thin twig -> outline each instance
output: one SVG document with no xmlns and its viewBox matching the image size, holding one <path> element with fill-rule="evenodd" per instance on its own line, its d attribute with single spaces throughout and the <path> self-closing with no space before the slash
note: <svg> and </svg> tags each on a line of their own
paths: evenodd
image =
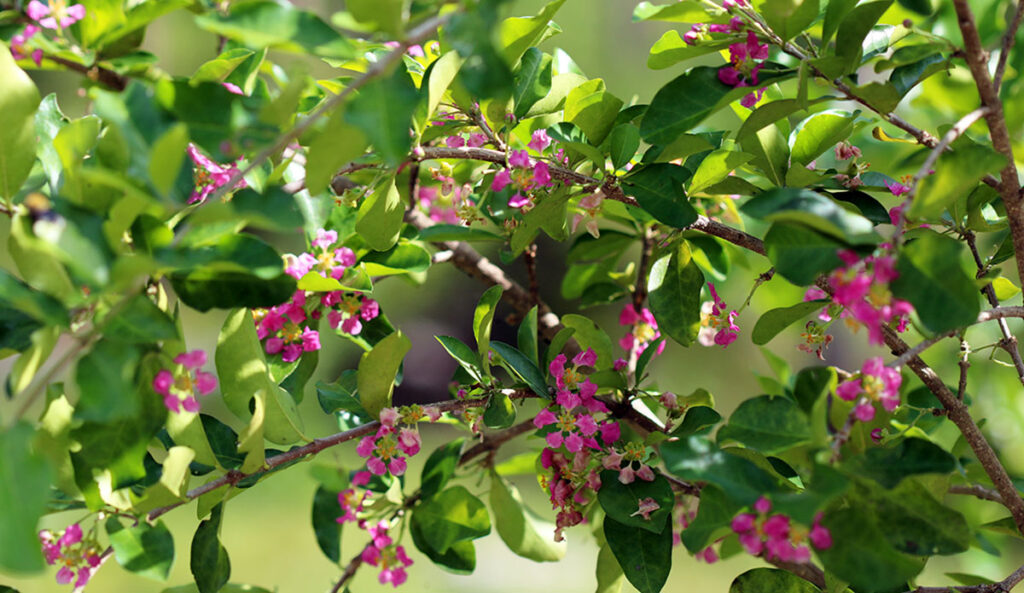
<svg viewBox="0 0 1024 593">
<path fill-rule="evenodd" d="M 998 324 L 1003 337 L 998 344 L 1010 356 L 1022 385 L 1024 385 L 1024 360 L 1021 356 L 1017 339 L 1011 332 L 1005 319 L 999 317 Z M 965 241 L 968 245 L 978 269 L 977 276 L 979 278 L 988 272 L 988 268 L 983 262 L 978 251 L 974 233 L 968 229 L 963 234 Z M 988 283 L 981 290 L 992 307 L 999 308 L 1000 304 L 992 284 Z"/>
<path fill-rule="evenodd" d="M 125 90 L 129 82 L 128 78 L 112 70 L 95 65 L 91 66 L 86 66 L 58 56 L 48 55 L 44 55 L 44 59 L 63 66 L 69 70 L 80 73 L 92 81 L 100 83 L 116 91 L 121 92 Z"/>
<path fill-rule="evenodd" d="M 533 243 L 523 250 L 523 259 L 527 273 L 529 289 L 529 293 L 535 304 L 540 302 L 539 289 L 539 282 L 537 272 L 537 263 L 536 259 L 537 247 L 537 243 Z"/>
<path fill-rule="evenodd" d="M 1004 580 L 999 582 L 988 584 L 961 586 L 923 587 L 919 587 L 913 590 L 912 593 L 949 593 L 951 590 L 959 593 L 1008 593 L 1018 584 L 1024 579 L 1024 566 L 1016 570 Z"/>
<path fill-rule="evenodd" d="M 1002 83 L 1009 55 L 1014 46 L 1016 33 L 1021 23 L 1024 12 L 1024 1 L 1018 1 L 1016 10 L 1013 18 L 1003 37 L 1000 54 L 993 80 L 993 85 L 998 93 Z"/>
<path fill-rule="evenodd" d="M 960 371 L 957 395 L 958 400 L 963 401 L 966 391 L 968 375 L 968 371 L 971 365 L 969 360 L 970 348 L 968 344 L 965 340 L 961 339 L 961 356 L 958 363 Z"/>
<path fill-rule="evenodd" d="M 968 495 L 973 496 L 980 499 L 995 502 L 1002 504 L 1003 500 L 1002 496 L 996 491 L 986 487 L 972 484 L 973 485 L 951 485 L 948 490 L 949 494 Z"/>
</svg>

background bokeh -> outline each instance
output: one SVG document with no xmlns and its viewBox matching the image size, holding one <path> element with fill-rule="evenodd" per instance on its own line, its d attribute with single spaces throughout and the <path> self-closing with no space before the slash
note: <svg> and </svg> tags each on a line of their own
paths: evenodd
<svg viewBox="0 0 1024 593">
<path fill-rule="evenodd" d="M 309 519 L 315 484 L 309 473 L 313 464 L 353 468 L 361 464 L 352 447 L 341 446 L 281 472 L 234 499 L 226 509 L 222 538 L 232 560 L 232 582 L 255 584 L 285 593 L 326 591 L 341 571 L 318 550 Z M 433 268 L 422 286 L 395 277 L 380 284 L 376 295 L 393 322 L 409 336 L 414 346 L 405 363 L 405 379 L 395 397 L 404 402 L 446 399 L 446 383 L 455 365 L 431 336 L 445 334 L 470 340 L 472 308 L 484 288 L 443 263 Z M 610 91 L 628 102 L 647 103 L 660 86 L 682 71 L 683 66 L 653 72 L 645 66 L 649 48 L 670 24 L 630 22 L 636 0 L 569 0 L 555 19 L 565 32 L 546 42 L 543 49 L 564 48 L 589 76 L 603 76 Z M 592 592 L 597 549 L 585 526 L 568 531 L 569 555 L 559 564 L 536 564 L 511 554 L 495 533 L 477 542 L 477 571 L 471 576 L 453 576 L 435 567 L 409 546 L 415 561 L 406 591 Z M 686 350 L 672 343 L 651 368 L 662 388 L 684 394 L 702 386 L 714 393 L 719 411 L 726 415 L 741 401 L 761 391 L 756 375 L 773 375 L 762 354 L 749 342 L 749 331 L 762 311 L 799 300 L 802 291 L 777 278 L 759 292 L 740 317 L 741 339 L 727 349 L 693 347 Z M 989 364 L 974 364 L 968 379 L 979 416 L 988 417 L 987 428 L 1014 474 L 1024 475 L 1023 454 L 1024 399 L 1012 370 Z M 189 76 L 197 66 L 215 55 L 216 39 L 195 27 L 188 12 L 178 12 L 158 20 L 148 31 L 145 47 L 161 57 L 160 67 L 174 75 Z M 100 571 L 88 588 L 92 591 L 153 593 L 191 581 L 188 565 L 189 543 L 198 522 L 193 504 L 164 517 L 176 540 L 177 558 L 168 584 L 138 578 L 112 564 Z M 943 572 L 968 572 L 1000 579 L 1021 562 L 1024 548 L 1007 536 L 989 535 L 1004 554 L 998 558 L 975 548 L 956 557 L 933 559 L 919 581 L 929 584 L 941 582 Z M 680 548 L 675 555 L 672 575 L 664 591 L 725 592 L 733 576 L 761 562 L 743 555 L 714 565 L 698 564 Z M 946 102 L 929 89 L 905 100 L 901 108 L 917 126 L 933 131 L 968 107 Z M 558 244 L 540 243 L 541 294 L 557 311 L 572 312 L 576 305 L 562 301 L 557 289 L 564 269 Z M 850 369 L 858 367 L 865 356 L 886 353 L 867 349 L 864 334 L 854 335 L 837 325 L 835 342 L 826 353 L 827 363 Z M 64 110 L 72 116 L 88 109 L 75 76 L 61 73 L 34 73 L 42 93 L 57 92 Z M 316 380 L 333 381 L 342 370 L 354 367 L 359 351 L 345 340 L 326 337 Z M 189 348 L 213 349 L 224 314 L 215 312 L 205 315 L 187 314 L 184 319 Z M 879 153 L 893 178 L 914 170 L 900 162 L 915 149 L 872 141 L 869 131 L 862 131 L 859 144 L 869 157 Z M 796 349 L 798 331 L 790 330 L 771 343 L 771 350 L 798 368 L 821 363 Z M 7 575 L 0 581 L 26 593 L 66 591 L 70 588 L 55 585 L 52 572 L 30 577 Z M 301 408 L 310 435 L 319 436 L 337 431 L 331 420 L 319 410 L 310 386 Z M 751 287 L 753 275 L 737 274 L 718 289 L 733 307 L 743 302 Z M 528 502 L 544 515 L 549 507 L 533 476 L 520 476 L 516 481 Z M 950 342 L 930 350 L 927 360 L 948 373 L 955 365 L 956 347 Z M 616 340 L 621 335 L 614 306 L 587 310 Z M 453 436 L 451 427 L 424 427 L 425 451 Z M 380 590 L 374 569 L 365 569 L 355 578 L 352 591 Z M 342 547 L 343 560 L 352 557 L 365 543 L 361 533 L 348 529 Z M 992 504 L 982 511 L 967 511 L 972 525 L 1003 516 L 999 507 Z M 514 0 L 511 14 L 531 14 L 544 3 L 540 0 Z M 300 3 L 326 14 L 341 8 L 341 1 L 311 0 Z M 59 528 L 81 517 L 78 513 L 47 516 L 44 526 Z M 204 403 L 204 410 L 230 422 L 230 416 L 213 396 Z M 988 344 L 996 338 L 985 328 L 971 331 L 973 344 Z M 956 73 L 947 80 L 933 83 L 950 98 L 958 82 Z M 409 486 L 414 488 L 425 453 L 411 462 Z M 480 495 L 488 484 L 469 473 L 466 486 Z M 276 237 L 284 249 L 300 249 L 300 237 Z M 896 23 L 909 16 L 894 8 L 884 20 Z M 494 333 L 509 335 L 515 330 L 498 319 Z M 312 74 L 330 75 L 326 65 L 307 64 Z M 769 268 L 766 260 L 752 260 L 754 275 Z M 718 122 L 727 127 L 740 120 L 728 112 Z M 0 237 L 6 245 L 8 220 L 0 217 Z M 949 446 L 958 436 L 953 430 L 938 435 Z M 511 265 L 512 275 L 522 278 L 520 262 Z M 11 359 L 0 361 L 0 373 L 7 374 Z M 0 265 L 14 269 L 5 250 Z M 621 264 L 636 259 L 636 253 L 626 253 Z M 0 416 L 7 411 L 8 402 L 0 402 Z M 501 457 L 515 453 L 512 446 Z"/>
</svg>

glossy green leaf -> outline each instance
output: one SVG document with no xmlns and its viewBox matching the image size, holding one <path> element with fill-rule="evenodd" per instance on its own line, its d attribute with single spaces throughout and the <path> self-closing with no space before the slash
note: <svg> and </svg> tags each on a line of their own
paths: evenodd
<svg viewBox="0 0 1024 593">
<path fill-rule="evenodd" d="M 386 251 L 372 251 L 363 256 L 361 261 L 367 274 L 375 277 L 405 273 L 419 273 L 427 271 L 431 264 L 431 255 L 425 248 L 415 243 L 400 241 L 397 245 Z"/>
<path fill-rule="evenodd" d="M 789 40 L 802 32 L 817 18 L 819 10 L 819 0 L 764 0 L 758 10 L 763 16 L 770 28 L 784 40 Z"/>
<path fill-rule="evenodd" d="M 429 499 L 442 490 L 455 475 L 462 453 L 462 449 L 465 442 L 465 438 L 458 438 L 439 447 L 432 452 L 425 463 L 422 470 L 420 491 L 423 499 Z"/>
<path fill-rule="evenodd" d="M 647 281 L 648 297 L 651 310 L 658 322 L 659 329 L 682 345 L 688 347 L 696 337 L 700 326 L 701 293 L 704 283 L 704 276 L 694 261 L 688 244 L 685 240 L 680 240 L 656 256 L 651 266 Z"/>
<path fill-rule="evenodd" d="M 482 380 L 483 374 L 480 365 L 480 358 L 477 352 L 461 341 L 456 338 L 448 336 L 434 336 L 445 350 L 457 361 L 459 365 L 469 373 L 471 377 L 478 381 Z"/>
<path fill-rule="evenodd" d="M 433 116 L 456 76 L 463 62 L 457 51 L 449 51 L 437 59 L 430 67 L 428 80 L 426 84 L 427 92 L 427 116 Z"/>
<path fill-rule="evenodd" d="M 0 482 L 0 532 L 0 567 L 10 571 L 24 572 L 41 570 L 44 566 L 37 533 L 37 523 L 45 511 L 52 477 L 50 468 L 45 459 L 32 449 L 33 427 L 20 422 L 0 433 L 0 476 L 4 477 Z"/>
<path fill-rule="evenodd" d="M 519 66 L 514 73 L 514 87 L 513 96 L 514 108 L 513 112 L 517 119 L 522 119 L 536 103 L 550 92 L 552 81 L 552 57 L 531 46 L 523 56 Z"/>
<path fill-rule="evenodd" d="M 70 322 L 68 313 L 62 305 L 55 299 L 43 293 L 33 289 L 5 270 L 0 269 L 0 300 L 5 306 L 26 314 L 42 322 L 51 325 L 67 326 Z"/>
<path fill-rule="evenodd" d="M 190 568 L 196 583 L 199 593 L 218 593 L 230 578 L 231 568 L 230 560 L 227 552 L 220 540 L 220 531 L 222 523 L 223 502 L 213 508 L 208 519 L 201 521 L 192 540 L 190 556 Z"/>
<path fill-rule="evenodd" d="M 806 165 L 839 142 L 847 139 L 853 131 L 855 120 L 859 112 L 850 113 L 837 110 L 829 110 L 813 114 L 799 123 L 794 129 L 790 137 L 791 154 L 794 161 Z"/>
<path fill-rule="evenodd" d="M 867 219 L 843 208 L 827 197 L 812 191 L 803 189 L 780 188 L 759 194 L 750 199 L 741 207 L 741 211 L 750 216 L 772 222 L 780 221 L 800 223 L 820 232 L 842 240 L 853 242 L 873 242 L 873 224 Z"/>
<path fill-rule="evenodd" d="M 633 21 L 639 21 L 651 20 L 658 21 L 694 23 L 703 22 L 710 16 L 703 5 L 697 0 L 682 0 L 681 1 L 664 4 L 657 4 L 647 1 L 640 2 L 635 8 L 633 14 Z"/>
<path fill-rule="evenodd" d="M 149 176 L 154 186 L 160 193 L 165 195 L 169 193 L 176 182 L 186 157 L 186 148 L 189 142 L 188 130 L 186 125 L 180 123 L 171 127 L 159 137 L 153 145 L 149 155 L 150 159 Z"/>
<path fill-rule="evenodd" d="M 656 93 L 641 122 L 640 132 L 643 139 L 648 143 L 666 145 L 675 140 L 679 135 L 690 131 L 712 112 L 717 103 L 732 89 L 718 80 L 717 68 L 703 66 L 694 68 L 672 80 Z"/>
<path fill-rule="evenodd" d="M 389 76 L 375 79 L 361 88 L 359 94 L 349 102 L 345 114 L 345 120 L 362 131 L 373 146 L 378 156 L 391 166 L 397 166 L 408 156 L 412 141 L 409 130 L 412 126 L 412 118 L 420 99 L 420 95 L 405 69 L 399 68 Z"/>
<path fill-rule="evenodd" d="M 896 261 L 897 278 L 890 283 L 894 296 L 911 302 L 923 325 L 932 332 L 940 333 L 973 323 L 981 309 L 977 287 L 961 265 L 960 260 L 963 248 L 959 241 L 931 232 L 924 232 L 904 247 Z"/>
<path fill-rule="evenodd" d="M 262 347 L 256 333 L 255 325 L 250 311 L 242 308 L 229 314 L 219 334 L 215 356 L 219 387 L 225 404 L 231 412 L 241 419 L 250 418 L 249 402 L 257 392 L 267 390 L 269 381 L 269 371 L 266 365 Z"/>
<path fill-rule="evenodd" d="M 403 20 L 408 17 L 406 7 L 408 3 L 404 0 L 349 0 L 344 6 L 354 18 L 361 23 L 372 26 L 386 32 L 393 37 L 401 36 Z"/>
<path fill-rule="evenodd" d="M 517 332 L 517 347 L 527 358 L 536 364 L 539 364 L 538 333 L 538 307 L 534 306 L 523 318 Z"/>
<path fill-rule="evenodd" d="M 495 472 L 491 471 L 490 505 L 494 515 L 495 528 L 501 538 L 512 552 L 522 557 L 538 562 L 556 562 L 564 558 L 567 548 L 566 542 L 555 542 L 551 536 L 556 526 L 542 520 L 524 504 L 517 489 Z"/>
<path fill-rule="evenodd" d="M 831 367 L 808 367 L 799 371 L 796 376 L 793 390 L 794 396 L 802 410 L 809 414 L 818 400 L 827 393 L 831 392 L 835 387 L 837 379 L 835 370 Z"/>
<path fill-rule="evenodd" d="M 633 124 L 625 123 L 627 124 L 621 124 L 612 129 L 609 139 L 609 146 L 612 163 L 616 169 L 620 169 L 629 164 L 639 148 L 640 142 L 639 129 Z"/>
<path fill-rule="evenodd" d="M 964 515 L 944 505 L 932 495 L 920 481 L 906 478 L 891 491 L 866 481 L 858 485 L 857 494 L 884 529 L 888 541 L 901 552 L 919 556 L 950 555 L 966 551 L 972 540 L 971 532 Z"/>
<path fill-rule="evenodd" d="M 786 179 L 790 162 L 790 151 L 786 139 L 780 129 L 778 124 L 771 124 L 743 137 L 739 142 L 742 149 L 753 156 L 750 162 L 751 165 L 761 170 L 769 180 L 779 186 L 787 185 Z"/>
<path fill-rule="evenodd" d="M 501 24 L 499 30 L 499 35 L 504 57 L 508 62 L 513 64 L 519 60 L 530 47 L 539 44 L 544 37 L 548 28 L 550 20 L 566 1 L 564 0 L 553 0 L 545 5 L 534 17 L 515 17 L 504 20 Z"/>
<path fill-rule="evenodd" d="M 581 315 L 573 314 L 562 315 L 561 321 L 564 326 L 575 330 L 573 337 L 582 350 L 592 349 L 598 357 L 594 368 L 599 369 L 610 368 L 614 362 L 614 352 L 611 338 L 590 319 Z"/>
<path fill-rule="evenodd" d="M 772 309 L 763 314 L 757 321 L 751 334 L 752 342 L 756 345 L 765 345 L 780 333 L 791 325 L 826 306 L 829 301 L 819 300 L 800 303 L 787 307 Z"/>
<path fill-rule="evenodd" d="M 682 185 L 690 178 L 689 171 L 682 167 L 667 163 L 656 163 L 637 168 L 621 181 L 623 191 L 628 195 L 634 196 L 641 207 L 659 221 L 675 228 L 685 228 L 697 219 L 697 213 L 688 200 Z"/>
<path fill-rule="evenodd" d="M 761 593 L 769 591 L 773 593 L 820 593 L 820 589 L 809 582 L 792 573 L 785 570 L 772 568 L 756 568 L 742 573 L 734 579 L 729 588 L 729 593 Z"/>
<path fill-rule="evenodd" d="M 774 480 L 769 473 L 757 466 L 750 460 L 726 453 L 713 444 L 705 437 L 690 436 L 679 440 L 662 444 L 660 449 L 668 471 L 678 477 L 689 480 L 708 481 L 720 487 L 730 499 L 742 504 L 748 504 L 775 488 Z"/>
<path fill-rule="evenodd" d="M 121 308 L 105 322 L 104 335 L 109 339 L 120 342 L 137 343 L 145 343 L 175 339 L 179 334 L 173 321 L 148 298 L 141 295 L 137 295 L 129 300 L 127 304 Z"/>
<path fill-rule="evenodd" d="M 605 82 L 601 79 L 593 79 L 582 84 L 569 92 L 566 98 L 564 109 L 564 120 L 573 123 L 583 131 L 592 145 L 600 145 L 608 135 L 615 123 L 616 117 L 623 105 L 622 101 L 605 90 Z"/>
<path fill-rule="evenodd" d="M 952 455 L 940 447 L 927 440 L 919 438 L 906 438 L 891 446 L 883 448 L 871 448 L 859 457 L 850 460 L 848 464 L 860 475 L 871 478 L 886 488 L 893 488 L 904 478 L 911 475 L 935 473 L 940 474 L 948 474 L 955 469 L 956 463 Z"/>
<path fill-rule="evenodd" d="M 689 194 L 697 193 L 727 178 L 734 170 L 752 159 L 752 155 L 730 150 L 718 150 L 705 157 L 695 171 L 689 185 Z"/>
<path fill-rule="evenodd" d="M 361 406 L 374 418 L 378 417 L 382 409 L 391 405 L 391 399 L 397 374 L 403 359 L 412 346 L 408 338 L 398 330 L 376 344 L 371 351 L 362 354 L 358 367 L 357 385 Z"/>
<path fill-rule="evenodd" d="M 409 532 L 414 545 L 436 565 L 443 569 L 456 574 L 470 574 L 474 571 L 476 564 L 476 555 L 475 546 L 472 540 L 467 540 L 456 542 L 443 552 L 438 551 L 432 547 L 423 534 L 425 529 L 415 518 L 415 513 L 414 518 L 409 524 Z"/>
<path fill-rule="evenodd" d="M 340 109 L 332 113 L 323 131 L 310 143 L 307 157 L 305 185 L 312 195 L 316 195 L 326 191 L 337 171 L 363 154 L 369 142 L 367 135 L 359 128 L 345 120 L 345 112 Z"/>
<path fill-rule="evenodd" d="M 341 556 L 341 539 L 342 525 L 337 521 L 343 514 L 339 501 L 339 492 L 320 485 L 314 495 L 311 520 L 318 547 L 331 560 L 336 563 L 340 562 Z"/>
<path fill-rule="evenodd" d="M 792 400 L 784 397 L 773 397 L 765 395 L 745 400 L 731 415 L 728 423 L 719 430 L 717 437 L 719 443 L 730 440 L 740 442 L 748 447 L 768 455 L 780 453 L 794 447 L 809 443 L 811 439 L 811 428 L 807 417 Z"/>
<path fill-rule="evenodd" d="M 502 429 L 510 427 L 515 423 L 516 417 L 516 408 L 508 395 L 501 390 L 492 394 L 489 399 L 482 418 L 487 427 L 495 429 Z"/>
<path fill-rule="evenodd" d="M 647 62 L 647 67 L 654 70 L 664 69 L 687 60 L 719 51 L 728 47 L 732 40 L 706 40 L 694 45 L 687 44 L 676 28 L 666 32 L 655 42 L 650 51 Z"/>
<path fill-rule="evenodd" d="M 424 539 L 434 550 L 443 553 L 456 543 L 479 538 L 489 534 L 491 530 L 490 518 L 484 503 L 462 486 L 452 486 L 424 501 L 414 509 L 412 522 L 421 528 Z"/>
<path fill-rule="evenodd" d="M 701 491 L 701 500 L 696 516 L 683 531 L 681 535 L 682 542 L 690 553 L 695 554 L 703 550 L 714 541 L 714 533 L 729 529 L 732 519 L 743 507 L 731 500 L 717 487 L 713 485 L 705 485 Z"/>
<path fill-rule="evenodd" d="M 880 593 L 905 587 L 906 582 L 921 571 L 923 564 L 898 552 L 887 542 L 883 529 L 872 521 L 865 521 L 865 509 L 847 507 L 826 512 L 822 523 L 831 533 L 833 545 L 826 550 L 817 550 L 826 570 L 848 583 L 856 590 L 871 593 Z"/>
<path fill-rule="evenodd" d="M 844 246 L 839 242 L 800 224 L 779 222 L 772 225 L 764 239 L 766 253 L 778 273 L 788 280 L 800 286 L 812 285 L 818 275 L 843 265 L 836 252 Z"/>
<path fill-rule="evenodd" d="M 486 375 L 489 371 L 489 356 L 491 327 L 503 290 L 500 286 L 496 285 L 489 288 L 482 294 L 474 311 L 473 320 L 473 332 L 476 340 L 478 353 Z"/>
<path fill-rule="evenodd" d="M 352 44 L 313 13 L 299 9 L 291 5 L 265 0 L 260 0 L 234 6 L 228 14 L 209 12 L 196 17 L 196 24 L 203 29 L 228 38 L 255 49 L 267 47 L 293 52 L 306 53 L 329 58 L 354 58 L 355 50 Z"/>
<path fill-rule="evenodd" d="M 7 47 L 3 45 L 0 49 L 0 86 L 5 90 L 0 96 L 0 197 L 9 200 L 17 193 L 28 176 L 35 159 L 35 114 L 40 102 L 39 92 L 31 79 L 16 64 Z"/>
<path fill-rule="evenodd" d="M 989 173 L 997 171 L 1006 164 L 1005 158 L 987 145 L 971 144 L 940 156 L 934 168 L 935 173 L 924 178 L 907 214 L 911 218 L 938 218 L 955 200 L 962 199 L 976 187 L 981 177 Z"/>
<path fill-rule="evenodd" d="M 135 526 L 124 527 L 117 517 L 111 517 L 106 520 L 105 526 L 118 563 L 128 571 L 150 578 L 163 581 L 167 579 L 174 560 L 175 553 L 172 535 L 161 520 L 152 525 L 143 521 Z"/>
<path fill-rule="evenodd" d="M 139 388 L 135 379 L 141 356 L 138 348 L 108 340 L 102 340 L 87 355 L 80 359 L 76 368 L 75 379 L 80 391 L 79 399 L 75 412 L 76 419 L 98 422 L 107 422 L 120 419 L 132 419 L 139 411 L 139 403 L 135 393 Z"/>
<path fill-rule="evenodd" d="M 839 24 L 836 34 L 836 55 L 841 59 L 846 72 L 852 71 L 857 66 L 862 53 L 862 43 L 875 24 L 892 4 L 892 0 L 878 0 L 857 5 L 848 11 Z"/>
<path fill-rule="evenodd" d="M 619 481 L 619 473 L 605 469 L 601 474 L 601 486 L 598 492 L 598 501 L 608 516 L 622 525 L 636 527 L 655 533 L 660 533 L 665 528 L 674 507 L 674 494 L 668 481 L 662 475 L 657 475 L 654 481 L 650 482 L 638 479 L 626 485 Z M 638 513 L 641 502 L 649 498 L 653 499 L 660 507 L 649 513 L 647 518 Z"/>
<path fill-rule="evenodd" d="M 492 232 L 482 229 L 446 224 L 436 224 L 432 226 L 421 230 L 420 229 L 418 238 L 423 241 L 434 242 L 453 241 L 472 242 L 503 242 L 504 238 Z"/>
<path fill-rule="evenodd" d="M 621 591 L 624 579 L 624 573 L 610 547 L 606 543 L 601 546 L 597 557 L 596 572 L 597 586 L 596 593 L 620 593 Z"/>
<path fill-rule="evenodd" d="M 659 534 L 639 527 L 622 524 L 607 516 L 604 521 L 604 534 L 608 544 L 629 582 L 641 593 L 659 593 L 666 582 L 671 566 L 672 540 L 671 529 L 663 528 Z"/>
<path fill-rule="evenodd" d="M 392 248 L 397 243 L 403 222 L 404 205 L 393 178 L 377 187 L 375 191 L 366 198 L 360 206 L 355 229 L 371 248 L 378 251 L 385 251 Z"/>
<path fill-rule="evenodd" d="M 550 399 L 544 376 L 540 369 L 519 350 L 507 344 L 500 342 L 491 342 L 490 346 L 526 383 L 535 394 L 544 399 Z"/>
</svg>

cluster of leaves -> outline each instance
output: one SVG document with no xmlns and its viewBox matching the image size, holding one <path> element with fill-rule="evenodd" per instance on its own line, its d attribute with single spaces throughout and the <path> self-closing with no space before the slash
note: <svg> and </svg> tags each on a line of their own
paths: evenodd
<svg viewBox="0 0 1024 593">
<path fill-rule="evenodd" d="M 372 294 L 380 281 L 428 283 L 435 255 L 492 284 L 472 312 L 474 347 L 451 335 L 436 339 L 459 366 L 437 387 L 452 399 L 429 407 L 465 433 L 428 454 L 416 488 L 406 488 L 403 463 L 369 478 L 354 468 L 317 466 L 311 525 L 321 550 L 338 564 L 343 523 L 405 534 L 427 559 L 458 575 L 476 570 L 475 540 L 495 530 L 514 554 L 542 563 L 563 558 L 562 530 L 582 522 L 599 544 L 598 591 L 617 591 L 625 578 L 642 593 L 656 593 L 667 583 L 675 544 L 707 561 L 752 552 L 773 565 L 737 576 L 730 591 L 885 592 L 911 587 L 929 558 L 977 548 L 999 555 L 998 538 L 1024 527 L 1024 503 L 971 415 L 964 386 L 950 390 L 901 340 L 900 333 L 932 343 L 983 323 L 982 296 L 994 307 L 1021 291 L 997 266 L 1017 262 L 1019 196 L 1006 179 L 1013 148 L 954 126 L 942 143 L 891 113 L 906 102 L 951 118 L 932 90 L 963 93 L 964 48 L 931 32 L 966 22 L 952 8 L 915 0 L 801 0 L 640 2 L 634 20 L 679 23 L 654 44 L 647 65 L 656 70 L 701 58 L 662 86 L 649 103 L 628 105 L 559 50 L 540 49 L 560 28 L 551 20 L 566 0 L 552 0 L 535 16 L 502 18 L 502 0 L 350 0 L 328 20 L 283 1 L 82 1 L 82 19 L 27 36 L 35 12 L 0 3 L 0 206 L 9 219 L 6 244 L 15 270 L 0 270 L 0 356 L 17 356 L 4 385 L 10 408 L 1 435 L 0 568 L 38 572 L 47 560 L 88 563 L 85 580 L 111 555 L 125 570 L 165 581 L 174 559 L 174 541 L 160 516 L 195 499 L 199 518 L 189 557 L 195 583 L 167 591 L 255 591 L 230 583 L 231 563 L 219 535 L 231 498 L 297 461 L 380 430 L 412 344 L 382 309 L 355 330 L 333 332 L 364 350 L 356 367 L 314 387 L 319 341 L 288 362 L 262 344 L 256 325 L 267 308 L 317 327 L 320 309 L 305 304 Z M 821 357 L 839 318 L 903 356 L 853 372 L 820 364 L 798 369 L 764 349 L 773 372 L 724 419 L 707 389 L 678 397 L 647 372 L 670 340 L 681 347 L 727 346 L 747 331 L 759 347 L 806 321 L 805 348 Z M 154 382 L 186 348 L 185 309 L 227 311 L 214 356 L 223 417 L 165 406 Z M 149 23 L 179 9 L 220 40 L 219 53 L 188 77 L 171 77 L 140 44 Z M 502 266 L 522 258 L 536 276 L 536 242 L 545 236 L 568 245 L 560 295 L 579 309 L 559 317 L 474 249 L 491 249 Z M 85 509 L 88 551 L 43 558 L 37 526 L 44 514 Z M 344 273 L 289 273 L 296 261 L 265 238 L 293 234 L 345 250 Z M 70 119 L 54 94 L 42 98 L 24 70 L 40 66 L 83 74 L 89 114 Z M 806 558 L 751 544 L 736 518 L 768 515 Z M 1003 502 L 1013 517 L 984 524 L 946 499 L 960 491 Z M 534 474 L 559 514 L 554 525 L 525 504 L 510 477 Z M 296 407 L 313 388 L 323 413 L 337 419 L 340 433 L 313 439 Z M 503 297 L 521 318 L 515 345 L 491 339 L 491 328 Z M 373 540 L 361 557 L 393 584 L 391 540 Z M 274 62 L 284 52 L 329 64 L 334 76 L 318 79 Z M 612 304 L 628 336 L 616 339 L 581 311 Z M 985 46 L 999 43 L 1001 0 L 992 0 L 980 28 Z M 709 282 L 751 291 L 744 305 L 730 310 Z M 500 445 L 528 432 L 531 451 L 497 462 Z M 742 315 L 755 296 L 772 308 L 752 324 Z M 1012 130 L 1023 114 L 1009 99 L 1000 120 Z M 1001 347 L 1020 360 L 1005 324 Z M 599 444 L 595 420 L 579 407 L 604 413 Z M 1017 99 L 1020 83 L 1011 81 L 1002 93 Z M 1000 59 L 1017 71 L 1022 52 Z M 339 591 L 359 564 L 343 569 Z M 722 69 L 745 73 L 742 85 Z M 799 547 L 810 531 L 815 548 Z M 642 256 L 622 264 L 634 246 Z"/>
</svg>

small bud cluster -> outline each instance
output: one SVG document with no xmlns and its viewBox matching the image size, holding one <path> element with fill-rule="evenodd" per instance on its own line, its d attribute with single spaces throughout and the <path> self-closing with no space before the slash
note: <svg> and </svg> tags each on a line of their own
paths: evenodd
<svg viewBox="0 0 1024 593">
<path fill-rule="evenodd" d="M 899 370 L 885 366 L 881 357 L 874 357 L 865 361 L 860 372 L 851 379 L 840 384 L 836 389 L 837 396 L 846 401 L 856 402 L 853 412 L 855 418 L 863 422 L 872 421 L 875 415 L 875 402 L 880 403 L 887 412 L 891 412 L 901 404 L 899 389 L 902 382 L 902 377 Z"/>
<path fill-rule="evenodd" d="M 321 348 L 319 332 L 305 324 L 310 320 L 317 321 L 327 312 L 328 322 L 333 329 L 349 335 L 358 335 L 362 330 L 362 324 L 378 317 L 381 311 L 376 301 L 358 292 L 332 291 L 318 295 L 298 289 L 288 302 L 268 309 L 257 309 L 252 312 L 259 339 L 265 341 L 264 348 L 268 354 L 281 354 L 283 362 L 294 362 L 305 352 L 315 351 Z M 356 264 L 356 256 L 350 248 L 336 245 L 338 238 L 337 231 L 319 229 L 309 251 L 297 255 L 289 254 L 285 256 L 286 272 L 298 280 L 310 273 L 315 273 L 326 279 L 341 280 L 348 269 Z"/>
<path fill-rule="evenodd" d="M 159 371 L 154 378 L 152 384 L 154 391 L 163 396 L 165 406 L 172 412 L 179 413 L 183 409 L 188 412 L 195 413 L 201 408 L 195 394 L 206 396 L 217 388 L 217 379 L 210 373 L 198 370 L 207 363 L 207 356 L 204 350 L 195 350 L 177 355 L 173 360 L 176 367 L 172 370 L 164 369 Z"/>
<path fill-rule="evenodd" d="M 832 546 L 832 539 L 829 530 L 820 524 L 821 515 L 816 516 L 810 530 L 794 525 L 790 517 L 783 514 L 770 514 L 771 504 L 766 498 L 760 497 L 753 506 L 754 513 L 742 513 L 733 518 L 731 528 L 738 536 L 740 543 L 749 554 L 756 556 L 764 555 L 768 560 L 776 560 L 784 562 L 803 563 L 810 562 L 811 556 L 810 548 L 803 542 L 807 541 L 816 549 L 826 549 Z"/>
<path fill-rule="evenodd" d="M 705 346 L 719 345 L 726 347 L 737 339 L 740 327 L 734 322 L 739 313 L 735 310 L 730 310 L 725 302 L 719 296 L 713 284 L 709 282 L 708 287 L 712 297 L 712 301 L 706 301 L 702 304 L 701 313 L 701 327 L 698 333 L 698 342 Z"/>
<path fill-rule="evenodd" d="M 62 585 L 74 583 L 75 588 L 84 587 L 101 563 L 101 551 L 92 531 L 89 538 L 83 537 L 83 529 L 76 523 L 69 526 L 59 535 L 49 530 L 43 530 L 38 533 L 44 557 L 48 565 L 59 565 L 60 567 L 56 575 L 56 582 Z"/>
<path fill-rule="evenodd" d="M 854 188 L 862 186 L 863 182 L 860 176 L 870 168 L 870 163 L 859 161 L 862 154 L 859 148 L 845 141 L 837 144 L 834 148 L 835 157 L 837 161 L 850 161 L 844 173 L 838 174 L 834 178 L 847 188 Z"/>
</svg>

